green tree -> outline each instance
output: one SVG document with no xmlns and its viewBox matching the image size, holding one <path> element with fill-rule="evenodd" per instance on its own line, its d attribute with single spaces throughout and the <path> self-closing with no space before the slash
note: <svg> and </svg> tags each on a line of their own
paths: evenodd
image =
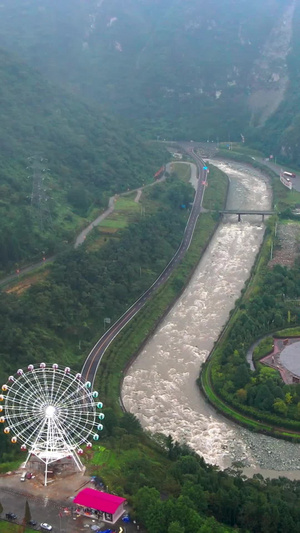
<svg viewBox="0 0 300 533">
<path fill-rule="evenodd" d="M 246 364 L 240 364 L 236 369 L 234 380 L 235 387 L 238 389 L 242 388 L 248 383 L 249 379 L 249 370 Z"/>
<path fill-rule="evenodd" d="M 236 393 L 237 398 L 239 402 L 244 403 L 246 402 L 247 398 L 247 391 L 245 389 L 241 388 Z"/>
<path fill-rule="evenodd" d="M 290 405 L 292 403 L 293 399 L 293 395 L 289 392 L 288 391 L 285 395 L 285 401 L 287 405 Z"/>
<path fill-rule="evenodd" d="M 140 423 L 136 416 L 134 414 L 127 412 L 125 412 L 121 419 L 120 423 L 120 427 L 124 428 L 129 433 L 134 434 L 138 433 L 142 431 L 142 428 Z"/>
<path fill-rule="evenodd" d="M 288 408 L 286 404 L 282 399 L 279 398 L 275 399 L 273 406 L 274 410 L 274 411 L 284 416 L 288 415 L 287 414 Z"/>
<path fill-rule="evenodd" d="M 300 420 L 300 402 L 298 402 L 296 407 L 296 411 L 295 416 L 297 420 Z"/>
<path fill-rule="evenodd" d="M 109 436 L 113 435 L 114 431 L 118 424 L 118 419 L 115 413 L 112 408 L 108 407 L 108 408 L 103 409 L 103 413 L 105 416 L 103 425 L 105 431 Z"/>
<path fill-rule="evenodd" d="M 174 521 L 176 522 L 171 522 L 171 523 L 168 528 L 168 533 L 184 533 L 185 531 L 185 530 L 180 524 L 178 521 Z"/>
</svg>

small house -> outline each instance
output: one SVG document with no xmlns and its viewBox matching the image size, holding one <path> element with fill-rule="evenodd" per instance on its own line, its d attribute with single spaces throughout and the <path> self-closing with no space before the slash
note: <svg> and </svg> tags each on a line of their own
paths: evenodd
<svg viewBox="0 0 300 533">
<path fill-rule="evenodd" d="M 124 512 L 124 504 L 127 499 L 90 488 L 85 488 L 79 492 L 77 496 L 74 498 L 73 502 L 76 506 L 77 513 L 93 518 L 97 518 L 113 524 L 121 517 Z"/>
</svg>

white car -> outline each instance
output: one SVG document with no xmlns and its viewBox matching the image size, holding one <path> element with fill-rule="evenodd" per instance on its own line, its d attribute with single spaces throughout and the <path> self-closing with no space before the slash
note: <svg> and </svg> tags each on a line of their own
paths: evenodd
<svg viewBox="0 0 300 533">
<path fill-rule="evenodd" d="M 41 530 L 50 531 L 53 529 L 52 526 L 46 523 L 42 523 L 41 522 L 40 527 Z"/>
</svg>

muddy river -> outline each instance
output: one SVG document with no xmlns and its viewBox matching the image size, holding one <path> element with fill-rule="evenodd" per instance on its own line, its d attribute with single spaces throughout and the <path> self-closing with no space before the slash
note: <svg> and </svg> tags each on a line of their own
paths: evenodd
<svg viewBox="0 0 300 533">
<path fill-rule="evenodd" d="M 206 359 L 225 323 L 247 279 L 263 238 L 264 228 L 260 216 L 242 216 L 242 222 L 237 222 L 237 216 L 225 216 L 186 289 L 133 364 L 125 378 L 122 390 L 122 398 L 126 409 L 137 416 L 145 429 L 153 433 L 171 434 L 174 439 L 188 444 L 208 462 L 224 468 L 229 467 L 236 461 L 242 461 L 246 474 L 259 473 L 272 477 L 278 474 L 300 479 L 300 446 L 261 435 L 253 434 L 229 421 L 216 412 L 206 401 L 195 384 L 201 365 Z M 271 207 L 271 190 L 265 177 L 258 171 L 240 163 L 211 161 L 228 175 L 231 184 L 226 208 L 267 209 Z"/>
</svg>

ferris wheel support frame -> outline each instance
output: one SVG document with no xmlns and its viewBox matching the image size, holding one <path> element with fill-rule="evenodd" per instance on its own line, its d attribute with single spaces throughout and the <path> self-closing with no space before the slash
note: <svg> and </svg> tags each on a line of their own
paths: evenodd
<svg viewBox="0 0 300 533">
<path fill-rule="evenodd" d="M 7 422 L 8 426 L 4 430 L 5 434 L 13 433 L 11 440 L 14 445 L 17 441 L 23 443 L 21 447 L 22 451 L 29 450 L 25 463 L 25 468 L 33 456 L 45 465 L 44 476 L 44 485 L 47 486 L 49 469 L 49 465 L 54 463 L 64 458 L 69 458 L 80 472 L 85 468 L 79 457 L 83 452 L 82 446 L 92 447 L 91 439 L 96 441 L 100 438 L 96 430 L 101 431 L 104 426 L 98 421 L 104 419 L 104 413 L 96 414 L 97 409 L 102 409 L 103 404 L 97 400 L 98 396 L 98 391 L 91 391 L 91 383 L 83 381 L 81 374 L 72 374 L 69 367 L 60 367 L 56 364 L 49 366 L 44 363 L 38 365 L 28 365 L 28 373 L 20 369 L 16 372 L 18 377 L 12 376 L 8 377 L 8 384 L 2 385 L 2 390 L 6 395 L 0 394 L 0 402 L 4 401 L 5 416 L 0 416 L 0 422 Z M 0 413 L 4 410 L 0 404 Z"/>
<path fill-rule="evenodd" d="M 50 459 L 48 456 L 44 457 L 44 454 L 41 452 L 34 446 L 29 450 L 26 460 L 24 464 L 25 469 L 28 463 L 29 463 L 32 456 L 36 457 L 45 464 L 44 486 L 47 486 L 48 478 L 48 470 L 49 472 L 48 466 L 63 458 L 71 456 L 75 465 L 76 465 L 77 469 L 81 472 L 85 470 L 85 468 L 78 455 L 75 450 L 66 449 L 66 453 L 62 453 L 58 456 L 54 458 Z"/>
</svg>

